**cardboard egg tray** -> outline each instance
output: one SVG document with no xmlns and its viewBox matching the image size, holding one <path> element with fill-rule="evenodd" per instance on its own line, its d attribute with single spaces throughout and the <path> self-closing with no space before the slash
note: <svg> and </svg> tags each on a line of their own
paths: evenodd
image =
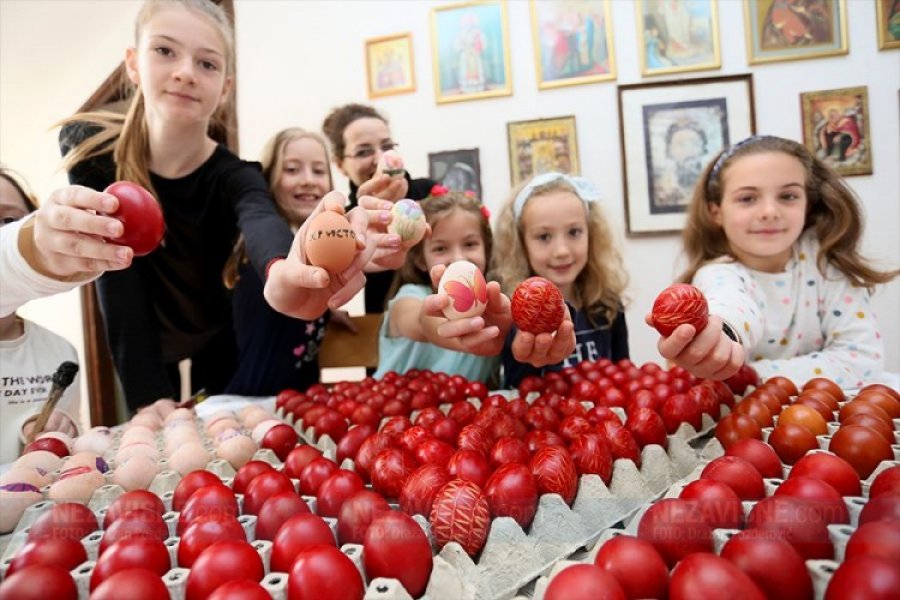
<svg viewBox="0 0 900 600">
<path fill-rule="evenodd" d="M 850 518 L 850 524 L 833 524 L 828 526 L 829 537 L 834 547 L 835 560 L 805 560 L 812 581 L 815 600 L 823 600 L 831 577 L 843 560 L 847 542 L 857 526 L 860 513 L 868 500 L 868 489 L 874 479 L 884 470 L 900 464 L 896 461 L 883 461 L 863 483 L 864 496 L 844 498 Z M 547 587 L 554 576 L 568 566 L 585 563 L 592 564 L 604 543 L 615 536 L 625 534 L 637 537 L 638 526 L 643 515 L 652 505 L 652 500 L 638 508 L 630 517 L 625 528 L 611 528 L 603 531 L 592 548 L 586 551 L 579 551 L 556 563 L 549 573 L 538 578 L 533 585 L 525 588 L 515 600 L 543 600 Z M 689 476 L 673 484 L 662 497 L 669 498 L 677 498 L 688 483 L 698 479 L 706 462 L 696 467 Z M 718 554 L 730 538 L 741 531 L 736 529 L 714 529 L 713 534 L 714 553 Z M 766 497 L 772 496 L 783 479 L 764 479 Z M 757 501 L 743 501 L 744 518 L 748 517 Z M 783 464 L 786 478 L 790 471 L 790 467 Z"/>
</svg>

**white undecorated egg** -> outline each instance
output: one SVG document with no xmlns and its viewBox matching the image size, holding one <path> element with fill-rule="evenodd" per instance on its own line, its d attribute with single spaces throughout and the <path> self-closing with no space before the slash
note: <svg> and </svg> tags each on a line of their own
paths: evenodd
<svg viewBox="0 0 900 600">
<path fill-rule="evenodd" d="M 136 455 L 118 464 L 113 474 L 112 481 L 127 491 L 131 491 L 139 489 L 148 489 L 153 479 L 159 471 L 159 467 L 156 462 L 156 460 L 144 455 Z"/>
<path fill-rule="evenodd" d="M 282 421 L 275 419 L 268 419 L 261 422 L 252 430 L 251 437 L 257 444 L 261 444 L 263 438 L 268 431 L 271 428 L 282 423 Z"/>
<path fill-rule="evenodd" d="M 212 457 L 203 445 L 198 442 L 192 442 L 183 445 L 176 449 L 171 455 L 168 460 L 168 464 L 169 468 L 177 472 L 183 476 L 192 471 L 204 469 L 210 461 Z"/>
<path fill-rule="evenodd" d="M 238 469 L 251 460 L 258 448 L 257 444 L 249 437 L 239 433 L 236 435 L 230 435 L 221 440 L 216 450 L 217 456 L 224 459 L 229 462 L 234 469 Z M 223 432 L 224 435 L 231 432 Z"/>
<path fill-rule="evenodd" d="M 472 262 L 461 260 L 448 265 L 438 285 L 438 293 L 445 294 L 449 300 L 449 306 L 442 311 L 448 319 L 468 318 L 483 315 L 486 306 L 487 296 L 486 281 L 479 268 Z"/>
<path fill-rule="evenodd" d="M 82 452 L 91 452 L 98 455 L 104 455 L 112 444 L 113 441 L 108 431 L 90 430 L 74 440 L 73 447 L 73 451 L 77 453 Z"/>
</svg>

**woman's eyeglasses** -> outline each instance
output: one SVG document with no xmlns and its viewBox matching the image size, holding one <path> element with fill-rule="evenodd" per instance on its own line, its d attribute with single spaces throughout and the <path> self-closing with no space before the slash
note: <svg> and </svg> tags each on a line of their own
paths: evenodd
<svg viewBox="0 0 900 600">
<path fill-rule="evenodd" d="M 353 154 L 345 155 L 344 158 L 347 158 L 359 160 L 367 159 L 373 157 L 377 152 L 376 148 L 369 146 L 363 146 L 355 151 Z M 400 144 L 392 142 L 382 145 L 380 148 L 381 152 L 385 152 L 396 149 Z"/>
</svg>

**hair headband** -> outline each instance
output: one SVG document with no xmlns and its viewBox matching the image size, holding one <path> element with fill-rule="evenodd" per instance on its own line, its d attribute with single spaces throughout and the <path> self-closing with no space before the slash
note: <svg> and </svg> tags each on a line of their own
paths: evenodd
<svg viewBox="0 0 900 600">
<path fill-rule="evenodd" d="M 752 143 L 766 139 L 777 139 L 773 136 L 765 135 L 753 135 L 742 140 L 725 149 L 719 156 L 710 172 L 708 180 L 711 183 L 718 175 L 725 162 L 740 148 Z"/>
<path fill-rule="evenodd" d="M 572 176 L 557 172 L 550 172 L 536 176 L 519 192 L 514 201 L 513 210 L 514 217 L 518 220 L 520 217 L 525 204 L 537 188 L 561 179 L 573 187 L 577 196 L 584 202 L 586 207 L 589 202 L 601 201 L 602 197 L 600 191 L 593 182 L 585 178 L 577 176 Z"/>
</svg>

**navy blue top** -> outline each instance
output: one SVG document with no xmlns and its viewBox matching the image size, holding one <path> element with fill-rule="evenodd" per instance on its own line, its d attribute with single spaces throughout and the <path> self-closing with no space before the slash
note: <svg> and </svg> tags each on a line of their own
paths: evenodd
<svg viewBox="0 0 900 600">
<path fill-rule="evenodd" d="M 330 312 L 313 321 L 308 321 L 292 318 L 275 311 L 265 300 L 263 294 L 264 283 L 252 266 L 245 261 L 239 268 L 239 280 L 234 289 L 233 300 L 234 327 L 239 351 L 238 366 L 232 379 L 225 389 L 225 393 L 254 396 L 274 395 L 287 388 L 303 391 L 319 380 L 318 352 Z"/>
<path fill-rule="evenodd" d="M 502 359 L 504 387 L 509 389 L 516 388 L 524 377 L 531 375 L 543 376 L 546 372 L 559 371 L 566 367 L 573 366 L 583 360 L 595 360 L 606 358 L 615 361 L 629 357 L 628 336 L 624 312 L 620 309 L 611 326 L 602 310 L 597 310 L 593 317 L 593 324 L 589 320 L 586 313 L 576 310 L 567 302 L 571 317 L 575 327 L 576 345 L 572 354 L 562 362 L 541 368 L 537 368 L 525 363 L 518 362 L 513 356 L 511 348 L 517 329 L 514 325 L 506 337 L 502 353 Z"/>
</svg>

